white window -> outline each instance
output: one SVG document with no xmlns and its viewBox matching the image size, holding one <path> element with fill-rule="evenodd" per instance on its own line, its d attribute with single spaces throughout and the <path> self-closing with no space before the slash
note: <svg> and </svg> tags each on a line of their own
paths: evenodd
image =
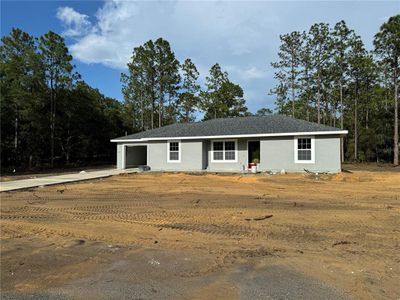
<svg viewBox="0 0 400 300">
<path fill-rule="evenodd" d="M 167 162 L 172 163 L 180 163 L 181 161 L 181 145 L 180 141 L 169 141 L 167 144 L 168 149 L 167 154 Z"/>
<path fill-rule="evenodd" d="M 311 163 L 311 164 L 315 163 L 315 138 L 313 137 L 295 137 L 294 141 L 295 163 Z"/>
<path fill-rule="evenodd" d="M 211 161 L 214 162 L 236 162 L 237 160 L 237 141 L 235 140 L 229 140 L 225 141 L 212 141 Z"/>
</svg>

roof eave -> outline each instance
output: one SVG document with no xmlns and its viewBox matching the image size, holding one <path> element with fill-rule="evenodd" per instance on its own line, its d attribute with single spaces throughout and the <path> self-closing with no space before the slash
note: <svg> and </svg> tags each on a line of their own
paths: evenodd
<svg viewBox="0 0 400 300">
<path fill-rule="evenodd" d="M 344 135 L 348 134 L 348 130 L 334 130 L 332 131 L 325 131 L 303 132 L 276 133 L 258 134 L 252 134 L 230 135 L 208 136 L 198 136 L 176 137 L 154 137 L 135 139 L 111 139 L 110 142 L 120 143 L 127 142 L 142 142 L 164 140 L 186 140 L 209 139 L 214 139 L 237 138 L 245 138 L 250 137 L 248 138 L 263 137 L 273 137 L 296 136 L 300 136 L 323 135 Z"/>
</svg>

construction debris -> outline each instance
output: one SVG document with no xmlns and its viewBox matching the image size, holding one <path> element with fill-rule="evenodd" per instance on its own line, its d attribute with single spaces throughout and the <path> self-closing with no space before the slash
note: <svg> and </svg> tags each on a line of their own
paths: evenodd
<svg viewBox="0 0 400 300">
<path fill-rule="evenodd" d="M 272 217 L 274 215 L 265 215 L 267 216 L 263 216 L 254 218 L 245 218 L 246 221 L 252 221 L 250 220 L 257 221 L 264 220 Z"/>
<path fill-rule="evenodd" d="M 305 172 L 309 174 L 311 174 L 317 176 L 322 175 L 326 175 L 330 173 L 326 172 L 313 172 L 307 169 L 304 169 Z"/>
<path fill-rule="evenodd" d="M 344 245 L 351 244 L 351 242 L 347 241 L 343 240 L 345 241 L 339 241 L 332 244 L 332 248 L 333 247 L 340 245 Z"/>
</svg>

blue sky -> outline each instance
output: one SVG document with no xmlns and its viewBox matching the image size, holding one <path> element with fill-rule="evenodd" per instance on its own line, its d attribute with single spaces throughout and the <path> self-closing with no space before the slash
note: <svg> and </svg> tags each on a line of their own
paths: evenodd
<svg viewBox="0 0 400 300">
<path fill-rule="evenodd" d="M 179 60 L 190 57 L 200 70 L 202 83 L 210 67 L 217 62 L 230 74 L 230 79 L 243 87 L 248 106 L 253 112 L 262 107 L 274 107 L 274 97 L 267 94 L 275 83 L 270 63 L 275 61 L 279 45 L 279 35 L 296 30 L 300 31 L 308 30 L 311 25 L 318 22 L 326 22 L 333 25 L 342 19 L 361 36 L 368 49 L 372 49 L 372 40 L 379 27 L 387 18 L 400 12 L 400 1 L 353 1 L 225 1 L 221 2 L 171 1 L 165 2 L 141 1 L 1 1 L 1 36 L 7 35 L 13 27 L 18 27 L 34 36 L 38 36 L 52 30 L 64 36 L 74 59 L 77 70 L 88 83 L 106 95 L 122 100 L 120 79 L 120 73 L 125 71 L 125 67 L 133 48 L 151 39 L 162 37 L 169 41 Z"/>
</svg>

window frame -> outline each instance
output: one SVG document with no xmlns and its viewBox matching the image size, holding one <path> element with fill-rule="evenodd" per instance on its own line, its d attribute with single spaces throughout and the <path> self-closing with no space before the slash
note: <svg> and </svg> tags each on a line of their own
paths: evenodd
<svg viewBox="0 0 400 300">
<path fill-rule="evenodd" d="M 167 141 L 167 163 L 181 163 L 181 146 L 182 144 L 180 140 L 169 140 L 171 141 Z M 170 151 L 170 144 L 173 143 L 178 143 L 178 151 Z M 171 160 L 170 157 L 170 153 L 173 152 L 177 152 L 178 154 L 178 160 Z"/>
<path fill-rule="evenodd" d="M 211 162 L 214 163 L 236 163 L 238 160 L 238 144 L 237 139 L 227 139 L 225 140 L 212 140 L 211 143 Z M 214 143 L 216 143 L 217 142 L 221 142 L 223 143 L 223 147 L 222 150 L 216 150 L 215 152 L 220 152 L 222 151 L 223 155 L 223 159 L 221 160 L 215 160 L 214 158 Z M 234 142 L 235 150 L 229 150 L 225 150 L 225 142 Z M 226 151 L 231 152 L 233 152 L 234 151 L 235 155 L 235 159 L 233 160 L 226 160 Z"/>
<path fill-rule="evenodd" d="M 315 136 L 298 136 L 294 137 L 294 160 L 296 164 L 315 164 Z M 310 139 L 311 141 L 311 159 L 309 160 L 302 160 L 298 159 L 298 140 L 300 139 Z"/>
</svg>

